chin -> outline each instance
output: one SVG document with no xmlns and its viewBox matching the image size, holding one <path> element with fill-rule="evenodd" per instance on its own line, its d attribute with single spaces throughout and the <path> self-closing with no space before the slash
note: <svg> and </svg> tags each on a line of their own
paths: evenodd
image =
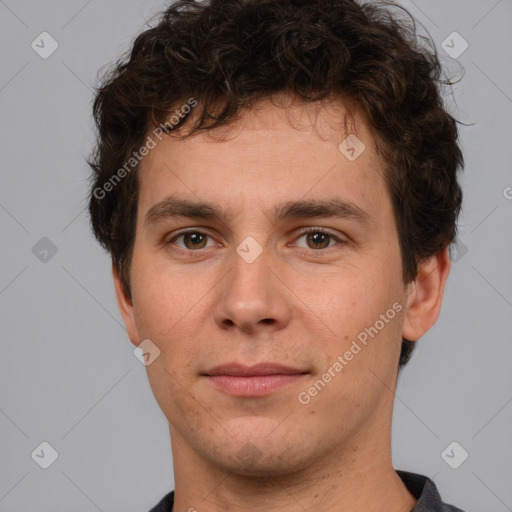
<svg viewBox="0 0 512 512">
<path fill-rule="evenodd" d="M 229 452 L 223 452 L 222 457 L 209 455 L 209 462 L 214 465 L 221 468 L 225 471 L 242 476 L 267 478 L 272 477 L 285 476 L 296 472 L 308 465 L 308 461 L 302 452 L 300 457 L 296 446 L 282 446 L 278 449 L 275 447 L 270 448 L 263 446 L 259 447 L 251 442 L 247 442 L 240 447 L 237 446 Z"/>
<path fill-rule="evenodd" d="M 227 436 L 225 430 L 217 433 L 223 437 L 215 439 L 203 439 L 202 447 L 198 451 L 211 464 L 231 473 L 243 476 L 260 477 L 264 478 L 289 475 L 296 472 L 312 463 L 315 458 L 314 441 L 304 431 L 302 437 L 299 430 L 294 432 L 288 424 L 286 428 L 279 428 L 279 422 L 263 418 L 253 418 L 251 422 L 246 419 L 236 421 L 238 427 L 235 431 L 232 421 L 226 427 L 226 431 L 238 433 L 232 437 Z"/>
</svg>

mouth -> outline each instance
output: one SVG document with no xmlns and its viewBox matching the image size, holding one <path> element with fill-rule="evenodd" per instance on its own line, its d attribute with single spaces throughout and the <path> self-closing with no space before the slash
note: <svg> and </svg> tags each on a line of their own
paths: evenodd
<svg viewBox="0 0 512 512">
<path fill-rule="evenodd" d="M 299 369 L 271 363 L 262 363 L 252 366 L 248 366 L 235 363 L 218 366 L 207 371 L 203 376 L 207 378 L 208 382 L 217 389 L 221 391 L 235 396 L 246 397 L 267 396 L 304 378 L 309 373 Z"/>
</svg>

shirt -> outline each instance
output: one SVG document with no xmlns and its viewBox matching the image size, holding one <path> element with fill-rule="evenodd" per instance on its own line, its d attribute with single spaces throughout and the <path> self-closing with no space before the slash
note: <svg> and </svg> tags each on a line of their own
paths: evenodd
<svg viewBox="0 0 512 512">
<path fill-rule="evenodd" d="M 422 475 L 398 470 L 396 472 L 401 479 L 408 490 L 417 500 L 416 504 L 410 512 L 464 512 L 454 506 L 442 502 L 440 495 L 434 482 L 427 477 Z M 172 512 L 174 500 L 174 490 L 165 496 L 156 506 L 152 508 L 149 512 Z"/>
</svg>

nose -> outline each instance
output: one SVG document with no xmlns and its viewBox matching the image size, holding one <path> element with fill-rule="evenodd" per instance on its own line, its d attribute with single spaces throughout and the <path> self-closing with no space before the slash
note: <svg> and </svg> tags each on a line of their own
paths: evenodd
<svg viewBox="0 0 512 512">
<path fill-rule="evenodd" d="M 236 329 L 249 334 L 255 333 L 259 330 L 269 330 L 276 331 L 284 328 L 290 321 L 291 313 L 289 300 L 290 295 L 282 281 L 276 276 L 279 275 L 278 262 L 269 249 L 265 248 L 261 254 L 254 261 L 248 262 L 235 251 L 230 257 L 228 264 L 231 270 L 222 281 L 218 291 L 218 295 L 214 310 L 215 323 L 223 330 Z"/>
</svg>

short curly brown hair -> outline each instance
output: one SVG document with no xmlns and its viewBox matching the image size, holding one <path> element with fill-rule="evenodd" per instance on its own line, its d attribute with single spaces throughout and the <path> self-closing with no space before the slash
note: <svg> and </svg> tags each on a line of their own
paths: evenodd
<svg viewBox="0 0 512 512">
<path fill-rule="evenodd" d="M 452 85 L 450 81 L 442 79 L 442 68 L 434 45 L 429 37 L 418 36 L 414 19 L 402 6 L 389 2 L 364 3 L 353 0 L 212 0 L 199 3 L 192 0 L 174 2 L 162 15 L 157 24 L 137 37 L 130 52 L 121 57 L 97 87 L 93 110 L 97 128 L 97 142 L 88 163 L 93 171 L 89 207 L 93 232 L 100 243 L 110 252 L 113 264 L 118 269 L 126 294 L 131 297 L 129 273 L 135 235 L 138 189 L 136 150 L 143 145 L 149 131 L 158 126 L 167 126 L 165 132 L 178 134 L 188 118 L 194 122 L 184 137 L 232 122 L 256 101 L 285 91 L 306 102 L 316 102 L 336 95 L 360 110 L 374 136 L 376 148 L 385 165 L 383 172 L 393 205 L 402 256 L 404 283 L 414 280 L 417 274 L 417 265 L 452 243 L 456 236 L 456 222 L 461 208 L 462 194 L 456 175 L 464 163 L 458 142 L 457 122 L 444 108 L 441 85 Z M 193 115 L 180 111 L 174 126 L 166 125 L 170 112 L 191 99 L 198 102 Z M 402 367 L 410 358 L 415 343 L 404 339 L 399 363 Z"/>
</svg>

